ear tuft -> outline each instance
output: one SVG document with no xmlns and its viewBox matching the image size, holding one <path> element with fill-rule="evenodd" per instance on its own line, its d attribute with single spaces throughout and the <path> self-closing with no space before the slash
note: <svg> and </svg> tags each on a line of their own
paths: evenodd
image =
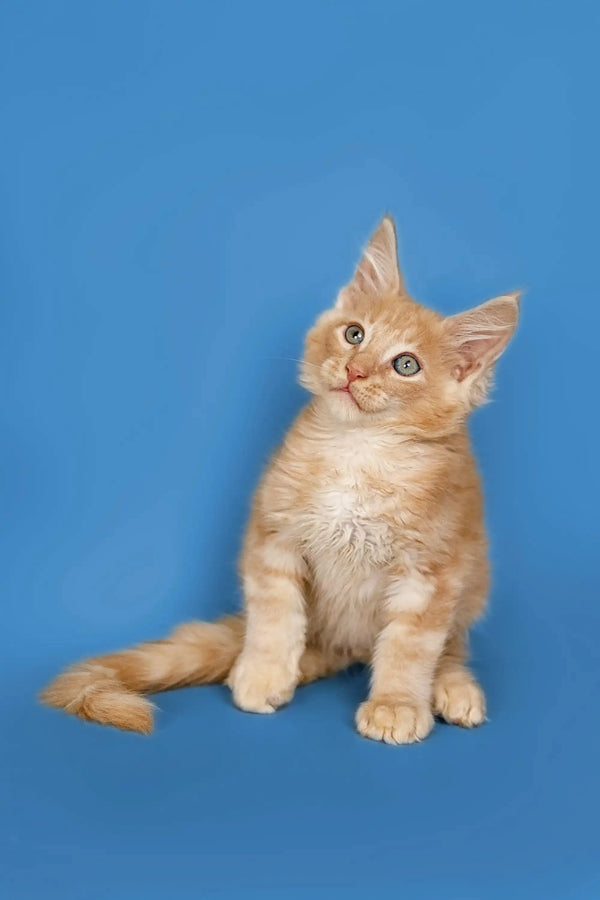
<svg viewBox="0 0 600 900">
<path fill-rule="evenodd" d="M 517 326 L 521 291 L 500 296 L 464 313 L 446 319 L 446 325 L 450 351 L 452 356 L 452 372 L 457 381 L 461 382 L 470 377 L 488 373 L 491 368 L 505 349 Z"/>
<path fill-rule="evenodd" d="M 353 284 L 364 293 L 371 294 L 404 290 L 398 262 L 396 230 L 393 219 L 387 214 L 381 221 L 368 243 L 354 275 Z"/>
</svg>

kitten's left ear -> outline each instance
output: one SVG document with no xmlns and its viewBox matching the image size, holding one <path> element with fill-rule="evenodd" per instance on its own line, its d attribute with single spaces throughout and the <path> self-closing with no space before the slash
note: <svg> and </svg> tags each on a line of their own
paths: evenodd
<svg viewBox="0 0 600 900">
<path fill-rule="evenodd" d="M 471 376 L 485 373 L 491 368 L 505 349 L 517 326 L 519 311 L 520 291 L 495 298 L 471 310 L 446 319 L 446 328 L 448 344 L 452 360 L 452 375 L 460 382 Z"/>
<path fill-rule="evenodd" d="M 354 275 L 351 285 L 356 286 L 362 293 L 371 294 L 404 291 L 404 286 L 398 263 L 397 241 L 395 226 L 392 218 L 386 215 L 381 221 L 368 243 Z"/>
</svg>

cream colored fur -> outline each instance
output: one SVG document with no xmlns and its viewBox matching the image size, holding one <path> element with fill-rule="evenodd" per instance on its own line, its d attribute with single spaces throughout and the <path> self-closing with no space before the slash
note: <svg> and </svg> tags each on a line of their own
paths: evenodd
<svg viewBox="0 0 600 900">
<path fill-rule="evenodd" d="M 371 696 L 357 709 L 356 725 L 363 736 L 398 744 L 423 739 L 432 728 L 435 714 L 468 728 L 485 720 L 485 697 L 465 664 L 467 630 L 484 608 L 488 587 L 487 549 L 479 481 L 466 430 L 468 412 L 486 398 L 494 364 L 517 327 L 518 294 L 505 295 L 468 312 L 445 319 L 407 296 L 398 265 L 394 225 L 386 216 L 371 239 L 353 279 L 308 335 L 300 380 L 314 396 L 295 422 L 257 489 L 240 564 L 244 595 L 244 613 L 214 624 L 197 623 L 182 627 L 169 639 L 82 663 L 57 678 L 43 693 L 44 702 L 92 720 L 146 733 L 152 726 L 151 706 L 142 694 L 187 684 L 226 680 L 240 709 L 269 714 L 291 699 L 297 685 L 331 673 L 357 660 L 371 665 Z M 407 378 L 395 371 L 392 361 L 404 352 L 414 355 L 421 369 Z M 359 325 L 365 336 L 359 344 L 347 343 L 347 326 Z"/>
</svg>

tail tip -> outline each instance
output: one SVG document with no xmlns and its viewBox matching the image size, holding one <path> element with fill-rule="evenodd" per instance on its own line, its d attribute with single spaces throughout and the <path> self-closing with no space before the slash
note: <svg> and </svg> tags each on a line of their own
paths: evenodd
<svg viewBox="0 0 600 900">
<path fill-rule="evenodd" d="M 152 733 L 154 725 L 153 716 L 154 705 L 143 696 L 126 690 L 119 684 L 105 682 L 98 684 L 83 679 L 81 670 L 67 670 L 39 692 L 38 699 L 43 705 L 75 715 L 85 720 L 104 725 L 111 725 L 121 730 L 148 735 Z"/>
</svg>

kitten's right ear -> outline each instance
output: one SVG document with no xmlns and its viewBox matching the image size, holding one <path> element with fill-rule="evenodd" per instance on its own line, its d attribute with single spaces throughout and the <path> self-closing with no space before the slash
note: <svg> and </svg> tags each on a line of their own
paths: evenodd
<svg viewBox="0 0 600 900">
<path fill-rule="evenodd" d="M 368 243 L 360 260 L 352 280 L 347 287 L 342 290 L 335 306 L 343 307 L 349 292 L 355 290 L 365 295 L 378 295 L 384 293 L 406 292 L 399 266 L 395 225 L 392 218 L 386 214 L 381 221 Z"/>
</svg>

